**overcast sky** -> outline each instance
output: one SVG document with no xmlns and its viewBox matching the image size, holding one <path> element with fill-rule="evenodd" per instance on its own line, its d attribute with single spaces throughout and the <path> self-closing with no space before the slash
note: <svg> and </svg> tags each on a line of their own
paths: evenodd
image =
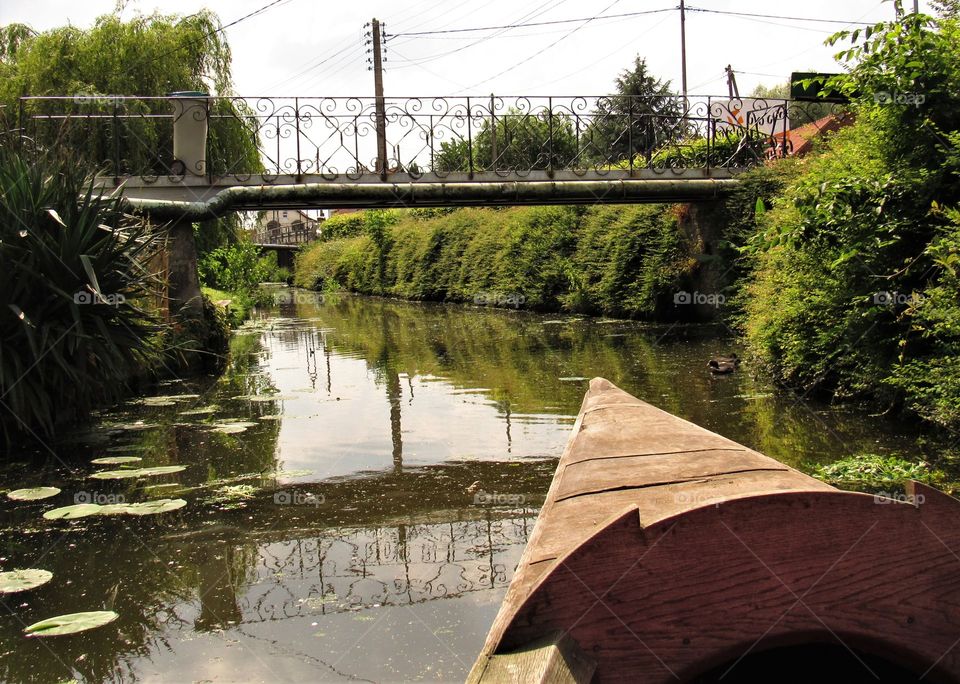
<svg viewBox="0 0 960 684">
<path fill-rule="evenodd" d="M 239 95 L 367 96 L 373 93 L 373 76 L 367 69 L 363 27 L 373 16 L 383 21 L 388 34 L 551 21 L 675 8 L 677 0 L 491 0 L 473 3 L 447 0 L 352 0 L 344 3 L 315 0 L 280 0 L 275 6 L 226 30 L 233 53 L 233 77 Z M 501 30 L 389 38 L 384 88 L 387 95 L 518 94 L 600 94 L 608 92 L 615 77 L 638 54 L 645 57 L 653 74 L 672 81 L 680 92 L 680 13 L 674 10 L 637 16 Z M 734 16 L 688 10 L 686 24 L 689 93 L 694 94 L 725 94 L 724 66 L 733 65 L 742 95 L 758 84 L 772 85 L 786 80 L 792 70 L 836 70 L 832 49 L 823 45 L 824 38 L 845 24 Z M 696 0 L 691 6 L 714 10 L 862 22 L 893 18 L 894 8 L 890 0 L 809 0 L 803 3 L 773 3 L 768 0 Z M 0 23 L 23 22 L 38 30 L 64 25 L 90 26 L 98 15 L 114 11 L 115 0 L 1 0 Z M 190 14 L 205 6 L 216 12 L 225 25 L 268 4 L 269 0 L 131 0 L 122 16 L 155 12 Z M 921 11 L 929 10 L 926 1 L 920 3 Z"/>
</svg>

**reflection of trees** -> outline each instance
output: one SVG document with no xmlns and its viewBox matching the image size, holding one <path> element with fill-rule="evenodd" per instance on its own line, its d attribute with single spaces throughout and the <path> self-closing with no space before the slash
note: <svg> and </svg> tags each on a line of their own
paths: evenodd
<svg viewBox="0 0 960 684">
<path fill-rule="evenodd" d="M 804 460 L 828 460 L 857 449 L 873 450 L 878 432 L 892 442 L 908 444 L 909 438 L 896 436 L 897 427 L 860 417 L 843 416 L 835 411 L 826 416 L 817 405 L 779 391 L 763 380 L 751 379 L 749 367 L 732 376 L 717 378 L 706 372 L 705 363 L 712 355 L 729 352 L 728 342 L 718 338 L 723 329 L 704 326 L 656 326 L 567 318 L 551 322 L 544 316 L 521 312 L 414 303 L 342 295 L 322 304 L 299 304 L 298 314 L 326 326 L 324 351 L 363 357 L 376 370 L 393 403 L 400 388 L 384 369 L 408 376 L 441 376 L 460 389 L 483 387 L 504 421 L 508 449 L 512 440 L 511 429 L 536 414 L 574 415 L 579 409 L 586 383 L 561 381 L 563 376 L 603 376 L 656 405 L 792 465 Z M 399 425 L 399 415 L 391 414 L 392 425 Z"/>
</svg>

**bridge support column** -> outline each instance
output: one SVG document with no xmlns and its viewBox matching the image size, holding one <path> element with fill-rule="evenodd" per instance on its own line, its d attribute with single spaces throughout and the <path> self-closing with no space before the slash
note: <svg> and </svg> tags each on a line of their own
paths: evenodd
<svg viewBox="0 0 960 684">
<path fill-rule="evenodd" d="M 192 222 L 183 219 L 172 222 L 168 230 L 168 293 L 170 312 L 173 317 L 181 321 L 197 321 L 203 319 L 203 306 L 199 280 L 197 251 Z"/>
</svg>

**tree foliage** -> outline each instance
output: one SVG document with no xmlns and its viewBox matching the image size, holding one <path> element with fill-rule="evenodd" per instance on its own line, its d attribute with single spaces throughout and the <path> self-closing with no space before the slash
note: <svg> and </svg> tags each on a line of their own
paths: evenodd
<svg viewBox="0 0 960 684">
<path fill-rule="evenodd" d="M 555 113 L 551 118 L 547 112 L 529 113 L 512 108 L 505 113 L 497 115 L 494 124 L 489 117 L 484 119 L 477 134 L 473 138 L 472 143 L 463 137 L 441 143 L 439 152 L 434 161 L 434 169 L 441 172 L 468 172 L 472 166 L 474 171 L 495 170 L 508 170 L 525 171 L 567 167 L 577 159 L 577 143 L 572 124 L 568 117 Z"/>
<path fill-rule="evenodd" d="M 122 161 L 120 171 L 168 173 L 172 157 L 172 124 L 170 118 L 148 119 L 149 114 L 171 114 L 171 106 L 166 100 L 119 100 L 116 95 L 162 98 L 172 91 L 195 90 L 223 96 L 232 96 L 231 53 L 216 15 L 206 9 L 188 16 L 153 14 L 124 21 L 114 14 L 101 16 L 89 30 L 68 26 L 38 33 L 19 23 L 0 27 L 0 104 L 4 105 L 7 130 L 22 123 L 27 134 L 42 147 L 66 146 L 79 152 L 79 159 L 100 170 L 117 150 Z M 210 126 L 207 164 L 215 174 L 236 170 L 254 172 L 263 169 L 249 112 L 240 102 L 216 99 L 211 113 L 224 116 Z M 68 123 L 30 118 L 42 114 L 71 114 L 74 118 Z M 23 96 L 66 96 L 68 100 L 50 101 L 29 100 L 18 102 Z M 134 117 L 90 119 L 83 116 L 115 113 Z"/>
<path fill-rule="evenodd" d="M 678 139 L 682 133 L 683 101 L 671 92 L 671 82 L 659 79 L 650 74 L 644 59 L 636 55 L 632 67 L 622 72 L 615 81 L 616 92 L 598 101 L 584 144 L 592 158 L 613 162 L 625 160 L 637 155 L 646 155 Z"/>
<path fill-rule="evenodd" d="M 747 250 L 754 260 L 754 271 L 746 287 L 744 326 L 752 351 L 780 378 L 799 387 L 843 397 L 871 398 L 889 408 L 903 407 L 944 426 L 960 426 L 960 364 L 960 291 L 957 280 L 960 185 L 960 31 L 954 19 L 937 20 L 921 14 L 908 14 L 897 20 L 834 35 L 832 44 L 850 43 L 836 56 L 851 68 L 827 84 L 853 97 L 857 123 L 834 135 L 826 152 L 810 160 L 765 215 Z"/>
</svg>

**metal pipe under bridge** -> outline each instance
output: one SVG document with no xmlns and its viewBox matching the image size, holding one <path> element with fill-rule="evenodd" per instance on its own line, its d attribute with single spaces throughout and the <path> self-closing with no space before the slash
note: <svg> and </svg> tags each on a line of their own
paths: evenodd
<svg viewBox="0 0 960 684">
<path fill-rule="evenodd" d="M 240 211 L 274 208 L 348 208 L 576 204 L 699 201 L 715 199 L 735 187 L 739 172 L 789 152 L 789 122 L 803 106 L 817 106 L 822 120 L 824 104 L 723 97 L 531 96 L 363 98 L 303 97 L 278 98 L 209 97 L 202 93 L 178 93 L 165 97 L 101 96 L 20 98 L 16 125 L 21 146 L 67 145 L 88 152 L 104 169 L 97 182 L 105 191 L 121 187 L 132 208 L 161 218 L 197 220 Z"/>
</svg>

